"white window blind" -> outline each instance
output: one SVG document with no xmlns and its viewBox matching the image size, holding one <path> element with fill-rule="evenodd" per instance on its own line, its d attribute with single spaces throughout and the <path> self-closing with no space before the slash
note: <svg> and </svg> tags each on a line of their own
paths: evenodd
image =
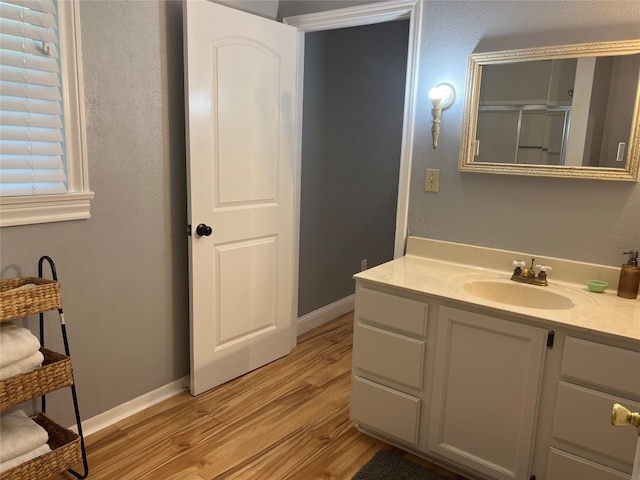
<svg viewBox="0 0 640 480">
<path fill-rule="evenodd" d="M 90 218 L 90 203 L 95 194 L 89 189 L 85 123 L 79 0 L 0 0 L 0 227 Z"/>
<path fill-rule="evenodd" d="M 0 2 L 0 196 L 40 195 L 68 193 L 64 159 L 63 109 L 56 4 L 51 0 L 5 0 Z"/>
</svg>

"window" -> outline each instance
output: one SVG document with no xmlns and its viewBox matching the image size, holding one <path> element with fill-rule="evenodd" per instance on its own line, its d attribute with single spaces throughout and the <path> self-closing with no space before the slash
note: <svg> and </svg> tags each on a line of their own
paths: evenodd
<svg viewBox="0 0 640 480">
<path fill-rule="evenodd" d="M 0 0 L 0 227 L 90 218 L 90 202 L 94 192 L 89 191 L 83 111 L 84 103 L 83 99 L 78 1 L 30 0 Z"/>
</svg>

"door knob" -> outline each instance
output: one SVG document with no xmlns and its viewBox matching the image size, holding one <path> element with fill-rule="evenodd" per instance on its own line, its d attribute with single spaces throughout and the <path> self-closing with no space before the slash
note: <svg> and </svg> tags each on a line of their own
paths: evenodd
<svg viewBox="0 0 640 480">
<path fill-rule="evenodd" d="M 612 410 L 611 417 L 611 424 L 615 426 L 621 426 L 629 424 L 636 426 L 638 430 L 638 435 L 640 438 L 640 413 L 636 412 L 633 413 L 629 410 L 620 404 L 614 403 Z M 640 442 L 639 447 L 640 449 Z"/>
<path fill-rule="evenodd" d="M 212 233 L 212 228 L 209 226 L 205 224 L 199 224 L 196 228 L 196 233 L 200 236 L 210 236 Z"/>
</svg>

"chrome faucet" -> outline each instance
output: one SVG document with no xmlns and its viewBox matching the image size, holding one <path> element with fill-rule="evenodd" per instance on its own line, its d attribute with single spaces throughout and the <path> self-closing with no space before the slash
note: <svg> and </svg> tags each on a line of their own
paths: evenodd
<svg viewBox="0 0 640 480">
<path fill-rule="evenodd" d="M 527 268 L 525 267 L 526 263 L 522 261 L 513 260 L 513 265 L 515 268 L 511 280 L 524 283 L 541 286 L 548 286 L 547 276 L 547 272 L 552 270 L 551 267 L 544 265 L 535 265 L 535 268 L 539 268 L 539 274 L 534 270 L 534 257 L 531 260 L 531 265 Z"/>
</svg>

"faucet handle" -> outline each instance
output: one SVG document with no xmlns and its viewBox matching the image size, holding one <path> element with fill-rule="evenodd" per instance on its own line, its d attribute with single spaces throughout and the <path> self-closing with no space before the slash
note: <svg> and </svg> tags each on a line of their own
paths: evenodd
<svg viewBox="0 0 640 480">
<path fill-rule="evenodd" d="M 512 264 L 513 264 L 514 267 L 519 267 L 521 268 L 526 266 L 526 262 L 524 261 L 513 260 Z"/>
<path fill-rule="evenodd" d="M 537 278 L 543 281 L 546 286 L 547 282 L 547 272 L 552 270 L 553 269 L 549 266 L 545 265 L 536 265 L 536 269 L 537 267 L 539 270 L 539 274 L 538 272 Z"/>
</svg>

